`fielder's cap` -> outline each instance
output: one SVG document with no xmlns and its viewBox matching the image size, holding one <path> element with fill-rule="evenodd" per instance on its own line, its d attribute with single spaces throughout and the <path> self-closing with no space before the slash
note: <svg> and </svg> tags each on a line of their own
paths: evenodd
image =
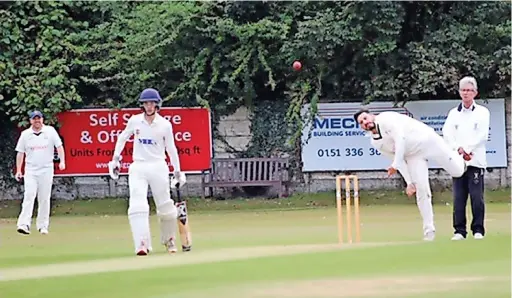
<svg viewBox="0 0 512 298">
<path fill-rule="evenodd" d="M 29 115 L 30 119 L 34 119 L 35 117 L 39 117 L 44 118 L 42 113 L 40 111 L 36 110 L 34 111 L 32 111 Z"/>
</svg>

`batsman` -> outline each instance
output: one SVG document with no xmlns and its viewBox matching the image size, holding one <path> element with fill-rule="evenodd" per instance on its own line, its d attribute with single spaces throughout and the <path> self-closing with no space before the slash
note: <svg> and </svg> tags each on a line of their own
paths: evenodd
<svg viewBox="0 0 512 298">
<path fill-rule="evenodd" d="M 112 161 L 109 162 L 109 174 L 114 179 L 118 179 L 122 159 L 121 154 L 127 141 L 133 134 L 133 161 L 128 170 L 129 198 L 128 216 L 136 254 L 140 256 L 147 255 L 152 249 L 149 221 L 149 206 L 147 198 L 148 187 L 150 187 L 155 204 L 161 232 L 161 242 L 170 254 L 177 252 L 176 242 L 177 222 L 177 209 L 170 195 L 169 167 L 166 161 L 166 151 L 174 168 L 174 176 L 180 185 L 184 185 L 186 181 L 185 174 L 180 171 L 180 163 L 174 139 L 172 124 L 163 117 L 158 114 L 162 101 L 159 92 L 152 88 L 147 88 L 140 93 L 139 101 L 142 105 L 142 113 L 131 116 L 125 128 L 118 138 L 115 147 Z"/>
<path fill-rule="evenodd" d="M 440 135 L 436 133 L 434 129 L 420 121 L 400 113 L 389 111 L 375 115 L 364 109 L 354 114 L 354 118 L 364 130 L 371 133 L 371 144 L 385 156 L 392 160 L 392 164 L 387 168 L 389 177 L 399 171 L 402 175 L 407 184 L 406 192 L 409 197 L 416 194 L 417 205 L 423 220 L 424 241 L 432 241 L 435 237 L 434 215 L 432 205 L 432 196 L 429 181 L 429 170 L 428 161 L 432 160 L 446 171 L 451 177 L 461 177 L 467 168 L 464 160 L 456 151 L 452 150 Z"/>
</svg>

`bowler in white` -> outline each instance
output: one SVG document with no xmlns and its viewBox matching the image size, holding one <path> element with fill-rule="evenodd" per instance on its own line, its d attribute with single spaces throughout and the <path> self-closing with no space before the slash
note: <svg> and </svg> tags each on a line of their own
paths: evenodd
<svg viewBox="0 0 512 298">
<path fill-rule="evenodd" d="M 143 112 L 132 116 L 128 121 L 126 127 L 119 136 L 114 151 L 113 159 L 109 164 L 109 173 L 113 179 L 117 179 L 120 168 L 121 153 L 127 141 L 133 134 L 133 162 L 129 167 L 128 173 L 129 193 L 129 201 L 128 214 L 136 255 L 145 256 L 152 250 L 152 245 L 149 222 L 148 186 L 150 187 L 156 207 L 159 220 L 161 236 L 161 242 L 170 254 L 177 252 L 176 244 L 177 218 L 177 209 L 170 195 L 170 186 L 169 167 L 166 161 L 166 151 L 169 156 L 174 169 L 174 176 L 180 185 L 184 185 L 186 181 L 184 173 L 181 173 L 178 152 L 174 140 L 172 124 L 158 113 L 162 100 L 157 90 L 147 87 L 140 95 L 139 100 Z"/>
<path fill-rule="evenodd" d="M 21 234 L 30 234 L 31 222 L 36 196 L 38 201 L 38 209 L 36 223 L 37 230 L 42 234 L 48 234 L 50 214 L 50 200 L 52 188 L 54 172 L 54 148 L 57 148 L 58 155 L 60 160 L 59 165 L 60 170 L 65 170 L 65 155 L 62 141 L 54 127 L 44 124 L 44 119 L 43 114 L 39 111 L 32 111 L 29 116 L 31 127 L 23 130 L 18 140 L 15 150 L 17 151 L 16 162 L 16 172 L 15 177 L 18 182 L 23 178 L 24 184 L 24 195 L 21 212 L 18 218 L 17 225 L 17 231 Z M 22 166 L 25 158 L 25 174 L 22 173 Z"/>
<path fill-rule="evenodd" d="M 423 220 L 423 240 L 432 241 L 435 237 L 434 215 L 432 205 L 432 196 L 429 181 L 429 169 L 428 160 L 431 160 L 444 169 L 453 177 L 461 177 L 465 170 L 465 163 L 462 157 L 450 148 L 443 139 L 434 129 L 420 121 L 406 115 L 391 111 L 382 112 L 376 116 L 367 110 L 363 109 L 354 114 L 354 118 L 365 131 L 371 132 L 371 144 L 385 156 L 393 161 L 387 170 L 390 177 L 399 170 L 407 184 L 406 192 L 409 197 L 415 194 L 418 208 Z"/>
</svg>

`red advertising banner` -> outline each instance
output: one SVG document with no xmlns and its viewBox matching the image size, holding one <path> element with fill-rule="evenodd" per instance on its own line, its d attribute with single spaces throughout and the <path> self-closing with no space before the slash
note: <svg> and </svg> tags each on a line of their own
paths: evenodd
<svg viewBox="0 0 512 298">
<path fill-rule="evenodd" d="M 124 129 L 128 120 L 132 115 L 142 113 L 139 108 L 117 110 L 101 109 L 84 109 L 67 111 L 57 115 L 61 127 L 57 129 L 63 141 L 66 157 L 66 168 L 63 172 L 59 170 L 56 163 L 55 176 L 93 176 L 108 175 L 108 163 L 112 158 L 117 137 Z M 212 155 L 212 135 L 210 111 L 204 108 L 180 108 L 164 107 L 158 113 L 172 123 L 175 141 L 179 154 L 182 171 L 188 173 L 196 173 L 209 168 Z M 132 161 L 133 143 L 133 135 L 126 144 L 122 153 L 121 170 L 120 174 L 127 174 L 128 168 Z M 173 170 L 172 165 L 169 170 Z"/>
</svg>

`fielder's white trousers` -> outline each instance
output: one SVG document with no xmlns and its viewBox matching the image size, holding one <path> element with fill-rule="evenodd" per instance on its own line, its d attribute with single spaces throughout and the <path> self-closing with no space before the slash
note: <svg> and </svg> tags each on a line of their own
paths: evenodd
<svg viewBox="0 0 512 298">
<path fill-rule="evenodd" d="M 161 242 L 165 243 L 171 238 L 175 239 L 177 226 L 177 210 L 173 200 L 170 197 L 170 187 L 169 168 L 165 160 L 149 162 L 134 161 L 130 166 L 128 179 L 130 195 L 129 200 L 128 214 L 135 248 L 137 250 L 143 242 L 150 250 L 152 247 L 149 222 L 148 186 L 151 191 L 160 223 L 161 235 Z"/>
<path fill-rule="evenodd" d="M 17 225 L 25 225 L 30 228 L 36 196 L 38 203 L 38 209 L 36 222 L 36 226 L 38 230 L 42 228 L 49 229 L 50 207 L 50 202 L 54 172 L 53 165 L 52 167 L 36 170 L 27 169 L 24 178 L 24 195 L 21 212 L 18 218 Z"/>
</svg>

